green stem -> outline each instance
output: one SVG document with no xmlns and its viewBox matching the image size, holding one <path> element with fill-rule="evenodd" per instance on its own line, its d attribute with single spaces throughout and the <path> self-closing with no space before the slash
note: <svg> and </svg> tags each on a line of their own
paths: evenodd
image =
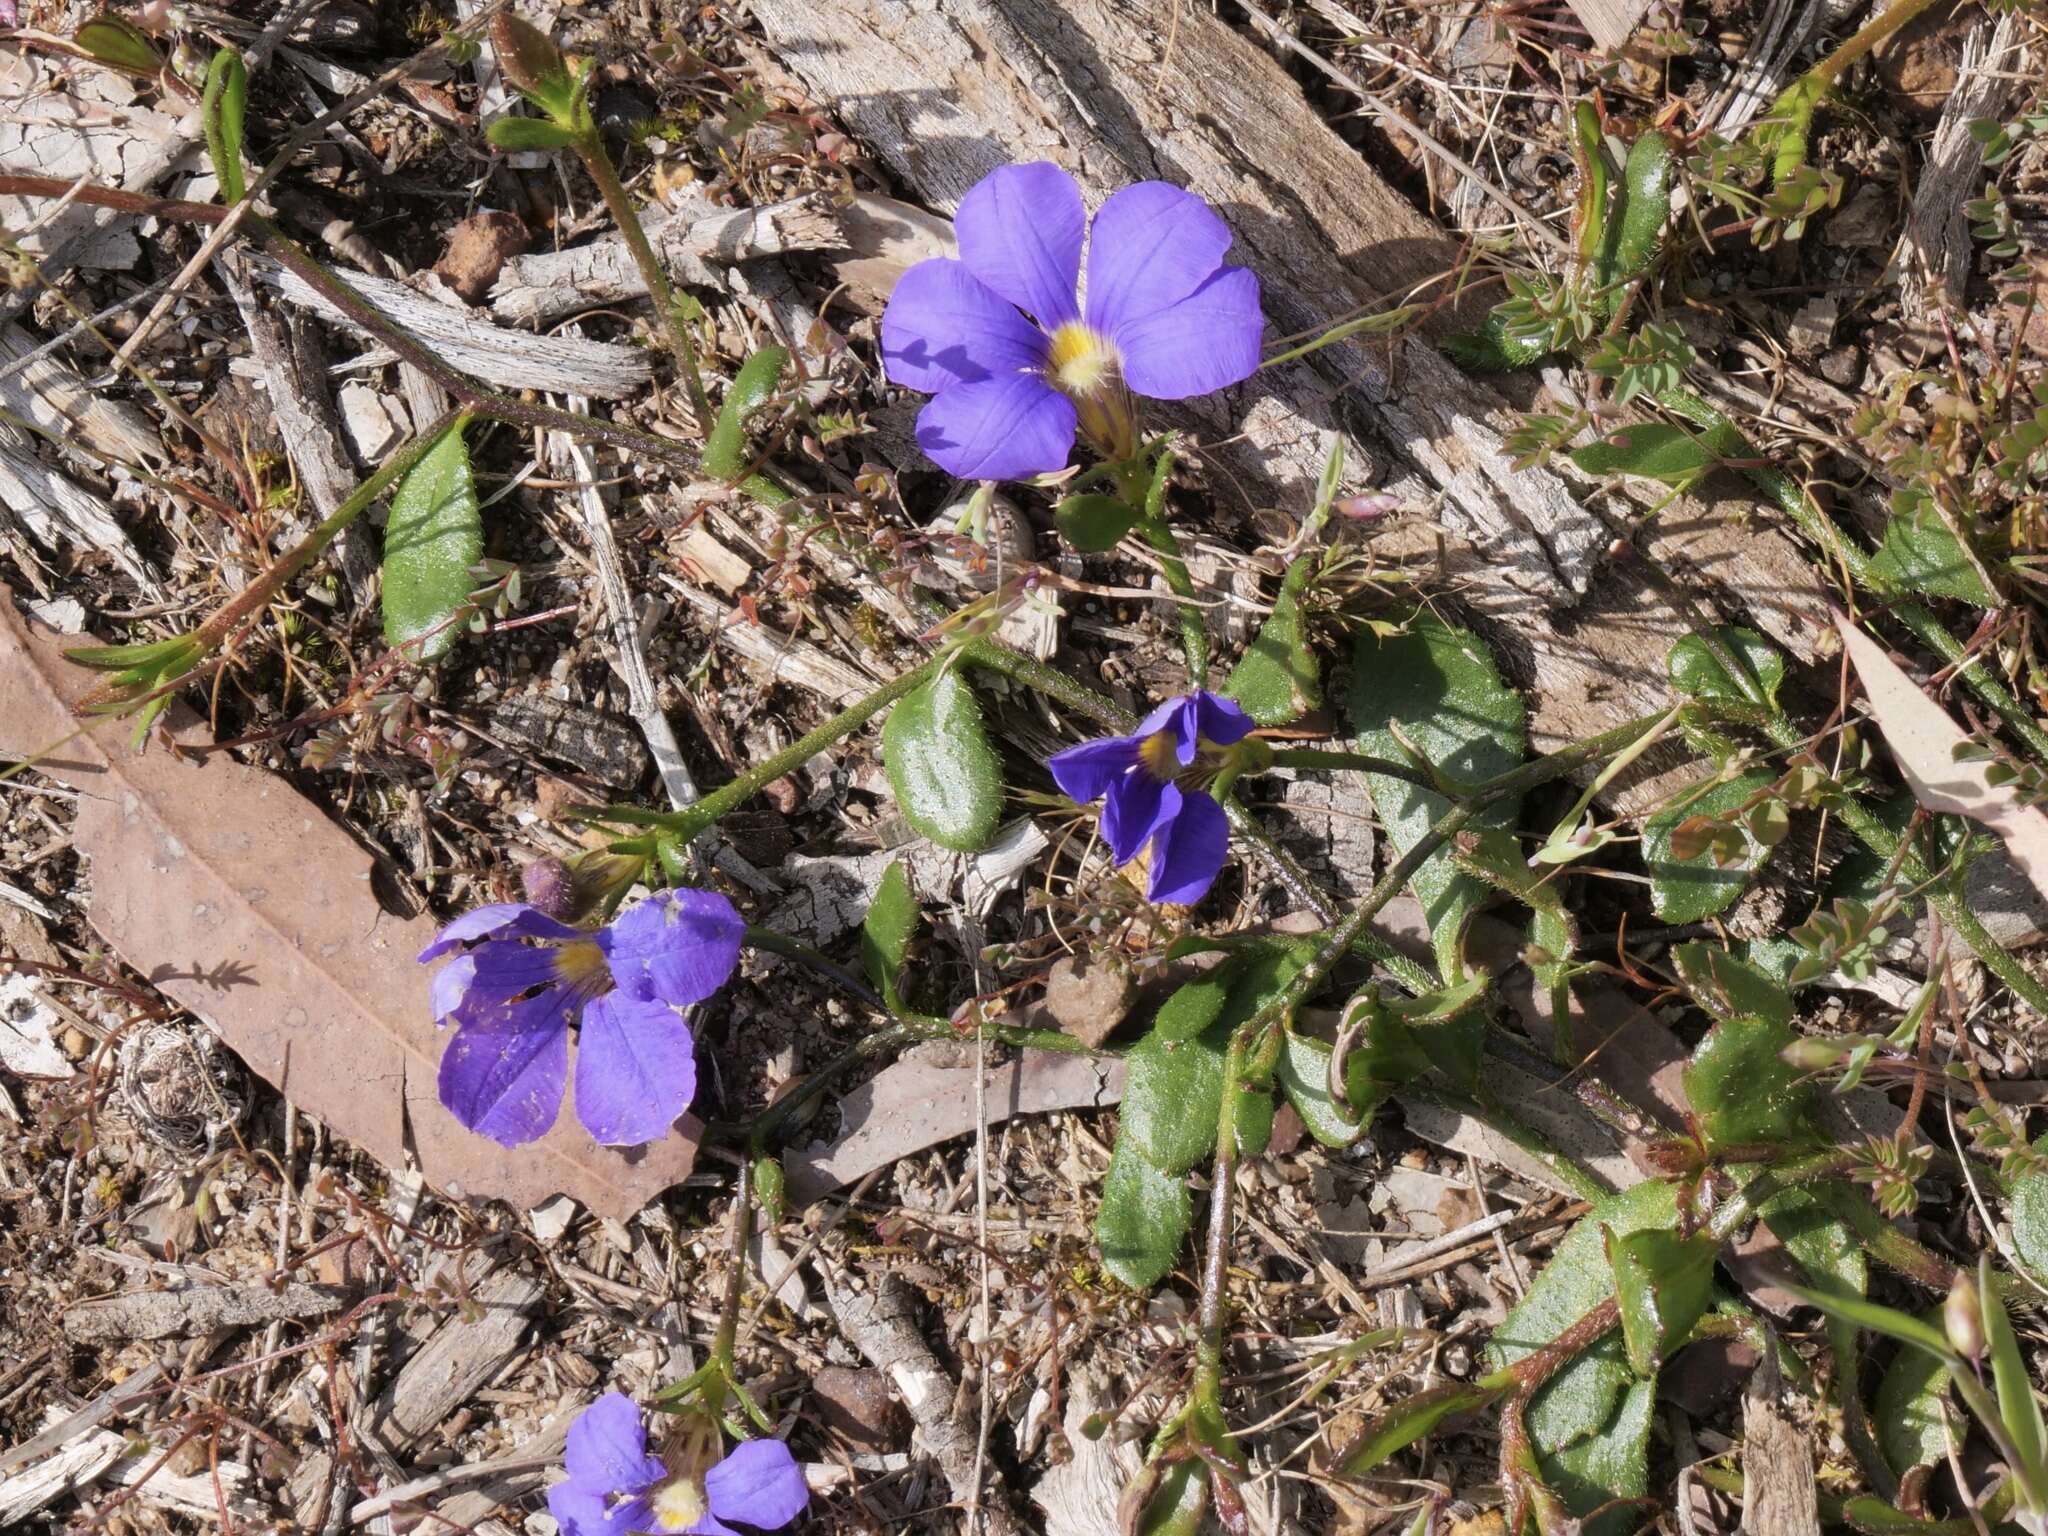
<svg viewBox="0 0 2048 1536">
<path fill-rule="evenodd" d="M 1271 761 L 1274 766 L 1311 770 L 1358 771 L 1397 779 L 1429 789 L 1437 788 L 1434 780 L 1407 761 L 1390 760 L 1354 751 L 1313 748 L 1276 748 L 1271 749 Z"/>
<path fill-rule="evenodd" d="M 806 966 L 831 980 L 871 1007 L 886 1011 L 886 1003 L 867 983 L 838 965 L 813 947 L 772 930 L 747 924 L 743 942 L 749 947 L 778 955 Z"/>
<path fill-rule="evenodd" d="M 929 680 L 947 661 L 950 653 L 943 653 L 898 676 L 745 773 L 686 808 L 661 817 L 657 823 L 683 843 L 691 842 L 729 811 L 744 803 L 768 784 L 802 766 L 814 756 L 860 728 L 882 710 Z"/>
<path fill-rule="evenodd" d="M 1160 557 L 1162 572 L 1169 587 L 1180 601 L 1176 607 L 1191 688 L 1198 689 L 1206 686 L 1208 674 L 1208 642 L 1206 624 L 1200 608 L 1189 600 L 1195 595 L 1192 578 L 1180 554 L 1178 543 L 1169 525 L 1163 519 L 1148 516 L 1137 525 L 1137 531 Z"/>
<path fill-rule="evenodd" d="M 700 436 L 710 432 L 713 416 L 700 370 L 695 341 L 661 264 L 650 243 L 632 201 L 599 136 L 594 134 L 574 145 L 619 228 L 669 336 L 685 380 Z"/>
<path fill-rule="evenodd" d="M 1211 1179 L 1210 1216 L 1203 1270 L 1194 1373 L 1190 1396 L 1198 1414 L 1206 1410 L 1210 1418 L 1221 1419 L 1220 1390 L 1227 1302 L 1228 1255 L 1237 1162 L 1236 1117 L 1248 1041 L 1235 1033 L 1226 1050 L 1222 1091 L 1217 1114 L 1218 1138 Z"/>
</svg>

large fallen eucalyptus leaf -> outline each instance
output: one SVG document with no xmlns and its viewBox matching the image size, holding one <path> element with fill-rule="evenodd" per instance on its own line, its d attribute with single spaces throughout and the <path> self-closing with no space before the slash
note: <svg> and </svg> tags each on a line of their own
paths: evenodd
<svg viewBox="0 0 2048 1536">
<path fill-rule="evenodd" d="M 1811 1101 L 1817 1088 L 1810 1075 L 1784 1062 L 1782 1052 L 1797 1037 L 1787 1024 L 1756 1017 L 1735 1017 L 1716 1024 L 1698 1046 L 1683 1073 L 1683 1087 L 1699 1131 L 1709 1149 L 1811 1142 L 1818 1134 L 1810 1119 Z"/>
<path fill-rule="evenodd" d="M 1186 1177 L 1158 1170 L 1138 1149 L 1128 1132 L 1118 1137 L 1105 1180 L 1095 1231 L 1106 1269 L 1123 1283 L 1141 1291 L 1150 1287 L 1171 1270 L 1178 1257 L 1190 1222 L 1191 1202 Z"/>
<path fill-rule="evenodd" d="M 482 526 L 473 476 L 461 422 L 449 427 L 401 480 L 391 500 L 383 544 L 382 603 L 386 641 L 395 648 L 417 640 L 417 658 L 429 661 L 445 653 L 461 634 L 455 618 L 478 585 L 474 569 L 483 554 Z"/>
<path fill-rule="evenodd" d="M 1385 638 L 1364 630 L 1355 645 L 1347 709 L 1360 751 L 1398 761 L 1405 757 L 1401 736 L 1448 778 L 1469 784 L 1519 767 L 1526 752 L 1525 711 L 1520 697 L 1503 683 L 1493 662 L 1476 635 L 1446 624 L 1427 609 L 1418 612 L 1405 633 Z M 1417 872 L 1412 883 L 1430 925 L 1436 954 L 1447 981 L 1461 973 L 1460 946 L 1464 923 L 1488 894 L 1484 883 L 1455 869 L 1448 851 L 1440 848 Z M 1391 776 L 1367 775 L 1368 788 L 1391 841 L 1400 853 L 1414 846 L 1451 807 L 1445 796 Z M 1484 810 L 1471 825 L 1498 831 L 1512 826 L 1519 813 L 1519 798 L 1508 798 Z"/>
<path fill-rule="evenodd" d="M 984 726 L 978 700 L 958 667 L 948 667 L 894 705 L 882 734 L 884 767 L 902 813 L 918 832 L 941 846 L 961 852 L 977 852 L 988 844 L 1000 819 L 1003 793 L 1001 766 Z"/>
<path fill-rule="evenodd" d="M 1641 851 L 1651 882 L 1653 907 L 1660 918 L 1672 924 L 1696 923 L 1721 912 L 1738 898 L 1769 850 L 1744 827 L 1740 829 L 1743 854 L 1725 866 L 1716 864 L 1710 852 L 1703 851 L 1690 858 L 1679 858 L 1673 848 L 1673 831 L 1693 817 L 1718 818 L 1745 804 L 1754 794 L 1775 781 L 1775 776 L 1764 769 L 1752 769 L 1729 781 L 1720 782 L 1696 795 L 1689 792 L 1644 824 Z"/>
<path fill-rule="evenodd" d="M 414 959 L 439 929 L 435 920 L 394 918 L 372 896 L 369 859 L 354 841 L 284 780 L 221 755 L 136 754 L 126 747 L 127 721 L 100 718 L 80 729 L 71 708 L 94 682 L 91 674 L 65 661 L 55 636 L 25 629 L 5 588 L 0 586 L 0 755 L 39 758 L 39 770 L 81 788 L 73 841 L 92 866 L 90 922 L 123 961 L 213 1028 L 253 1071 L 344 1139 L 396 1170 L 414 1165 L 438 1189 L 532 1206 L 563 1192 L 600 1214 L 623 1219 L 690 1171 L 700 1127 L 688 1116 L 670 1136 L 642 1149 L 597 1146 L 566 1103 L 552 1130 L 538 1142 L 512 1150 L 465 1130 L 437 1101 L 436 1075 L 445 1037 L 433 1024 L 428 970 Z M 202 745 L 205 730 L 188 712 L 174 708 L 168 718 L 178 740 Z"/>
<path fill-rule="evenodd" d="M 1574 1513 L 1585 1514 L 1622 1490 L 1646 1486 L 1645 1404 L 1640 1400 L 1643 1383 L 1630 1367 L 1617 1329 L 1566 1364 L 1531 1398 L 1526 1421 L 1541 1468 Z M 1597 1202 L 1565 1238 L 1488 1344 L 1490 1369 L 1508 1365 L 1547 1344 L 1614 1294 L 1614 1277 L 1606 1255 L 1606 1230 L 1623 1239 L 1643 1230 L 1676 1228 L 1675 1188 L 1665 1181 L 1649 1181 Z"/>
<path fill-rule="evenodd" d="M 1845 617 L 1837 614 L 1836 626 L 1867 696 L 1870 712 L 1916 798 L 1928 809 L 1967 817 L 1986 825 L 2003 840 L 2012 859 L 2036 890 L 2048 896 L 2048 812 L 2024 803 L 2011 786 L 1991 783 L 1983 761 L 1955 761 L 1953 749 L 1969 739 L 1948 713 L 1935 703 L 1876 643 Z"/>
<path fill-rule="evenodd" d="M 1226 681 L 1222 693 L 1238 702 L 1259 725 L 1270 727 L 1291 723 L 1322 704 L 1323 695 L 1318 661 L 1309 646 L 1301 612 L 1301 596 L 1320 561 L 1320 555 L 1304 555 L 1289 565 L 1273 609 Z"/>
</svg>

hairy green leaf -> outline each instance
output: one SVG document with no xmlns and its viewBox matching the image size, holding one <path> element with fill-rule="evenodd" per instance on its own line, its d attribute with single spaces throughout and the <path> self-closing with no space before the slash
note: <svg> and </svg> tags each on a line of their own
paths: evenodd
<svg viewBox="0 0 2048 1536">
<path fill-rule="evenodd" d="M 412 645 L 420 661 L 433 660 L 446 652 L 457 640 L 461 627 L 454 621 L 478 583 L 474 568 L 482 557 L 483 539 L 481 518 L 462 421 L 448 428 L 400 481 L 391 501 L 383 540 L 382 605 L 386 642 L 395 647 Z"/>
<path fill-rule="evenodd" d="M 1930 505 L 1913 512 L 1894 511 L 1887 525 L 1882 547 L 1871 562 L 1878 572 L 1905 590 L 1958 601 L 1987 609 L 1999 606 L 2000 599 L 1985 567 L 1975 554 Z"/>
<path fill-rule="evenodd" d="M 870 980 L 893 1004 L 909 945 L 919 919 L 919 910 L 902 860 L 893 861 L 885 871 L 863 920 L 861 947 L 863 969 Z"/>
<path fill-rule="evenodd" d="M 247 69 L 240 53 L 230 47 L 216 51 L 208 70 L 202 102 L 202 114 L 210 159 L 219 185 L 222 202 L 231 206 L 244 198 L 246 185 L 241 158 L 247 102 Z"/>
<path fill-rule="evenodd" d="M 1139 1290 L 1149 1288 L 1173 1268 L 1190 1223 L 1191 1201 L 1185 1178 L 1161 1171 L 1140 1154 L 1127 1127 L 1115 1144 L 1105 1182 L 1095 1231 L 1106 1269 L 1125 1284 Z"/>
<path fill-rule="evenodd" d="M 1670 142 L 1655 128 L 1646 130 L 1633 143 L 1623 170 L 1616 211 L 1610 220 L 1600 266 L 1600 277 L 1605 285 L 1625 284 L 1643 276 L 1656 254 L 1669 216 L 1676 165 Z M 1610 310 L 1619 303 L 1619 292 L 1610 303 Z"/>
<path fill-rule="evenodd" d="M 1000 816 L 1004 789 L 1000 762 L 984 726 L 978 700 L 958 667 L 948 667 L 894 705 L 882 732 L 883 765 L 900 809 L 915 830 L 940 846 L 962 852 L 979 852 L 993 836 Z"/>
<path fill-rule="evenodd" d="M 1753 703 L 1742 683 L 1731 676 L 1702 636 L 1694 632 L 1677 641 L 1670 652 L 1667 665 L 1673 688 L 1694 698 Z M 1762 689 L 1762 703 L 1774 704 L 1786 672 L 1783 656 L 1754 630 L 1738 626 L 1723 626 L 1712 631 L 1720 646 L 1746 667 Z"/>
<path fill-rule="evenodd" d="M 548 152 L 567 147 L 575 139 L 570 131 L 547 119 L 507 116 L 493 120 L 486 129 L 486 138 L 493 147 L 511 153 L 530 151 Z"/>
<path fill-rule="evenodd" d="M 1208 1506 L 1209 1480 L 1206 1464 L 1197 1457 L 1190 1456 L 1169 1464 L 1162 1471 L 1157 1485 L 1138 1514 L 1133 1536 L 1200 1536 Z"/>
<path fill-rule="evenodd" d="M 1363 1477 L 1395 1453 L 1418 1440 L 1453 1415 L 1485 1406 L 1500 1395 L 1499 1390 L 1472 1384 L 1449 1382 L 1411 1395 L 1390 1406 L 1339 1452 L 1338 1465 L 1346 1477 Z"/>
<path fill-rule="evenodd" d="M 790 357 L 786 349 L 770 344 L 751 354 L 735 374 L 706 442 L 701 462 L 705 474 L 723 481 L 737 481 L 747 471 L 746 432 L 747 420 L 771 398 Z"/>
<path fill-rule="evenodd" d="M 1142 511 L 1115 496 L 1101 493 L 1080 493 L 1063 498 L 1054 509 L 1056 526 L 1061 535 L 1072 548 L 1085 553 L 1105 552 L 1115 547 L 1139 521 Z"/>
<path fill-rule="evenodd" d="M 1204 1160 L 1214 1148 L 1224 1074 L 1224 1051 L 1208 1036 L 1175 1042 L 1149 1034 L 1128 1052 L 1126 1086 L 1120 1109 L 1123 1139 L 1130 1141 L 1152 1166 L 1175 1175 L 1185 1174 Z"/>
<path fill-rule="evenodd" d="M 1671 955 L 1681 978 L 1696 1004 L 1723 1021 L 1744 1015 L 1755 1016 L 1779 1025 L 1789 1025 L 1796 1011 L 1789 990 L 1770 973 L 1718 945 L 1695 941 L 1676 946 Z"/>
<path fill-rule="evenodd" d="M 1526 752 L 1525 712 L 1520 697 L 1504 684 L 1486 649 L 1471 632 L 1448 625 L 1425 608 L 1417 613 L 1405 633 L 1386 638 L 1362 631 L 1354 650 L 1347 708 L 1360 751 L 1396 760 L 1406 757 L 1403 737 L 1443 775 L 1463 783 L 1482 780 L 1518 767 Z M 1465 922 L 1487 896 L 1484 883 L 1456 869 L 1447 850 L 1440 849 L 1418 869 L 1412 884 L 1431 927 L 1435 950 L 1445 979 L 1454 980 L 1463 973 L 1461 942 Z M 1415 845 L 1451 806 L 1446 796 L 1389 776 L 1367 775 L 1368 788 L 1393 846 L 1402 852 Z M 1510 797 L 1486 809 L 1472 824 L 1483 831 L 1511 828 L 1519 812 L 1519 799 Z"/>
<path fill-rule="evenodd" d="M 2013 1184 L 2010 1203 L 2010 1219 L 2014 1247 L 2018 1257 L 2037 1282 L 2048 1284 L 2048 1169 L 2033 1168 L 2021 1173 Z M 2036 1151 L 2048 1151 L 2048 1136 L 2035 1142 Z"/>
<path fill-rule="evenodd" d="M 1466 370 L 1474 372 L 1504 372 L 1534 366 L 1553 354 L 1555 349 L 1541 341 L 1510 335 L 1507 322 L 1498 308 L 1488 314 L 1478 331 L 1454 333 L 1445 337 L 1442 343 L 1444 352 Z"/>
<path fill-rule="evenodd" d="M 1320 555 L 1304 555 L 1290 564 L 1272 610 L 1226 682 L 1222 693 L 1238 702 L 1260 726 L 1287 725 L 1322 704 L 1323 696 L 1319 664 L 1309 645 L 1300 609 L 1301 596 L 1319 563 Z"/>
<path fill-rule="evenodd" d="M 1665 423 L 1633 423 L 1603 439 L 1572 450 L 1569 456 L 1582 472 L 1599 476 L 1631 475 L 1657 480 L 1681 489 L 1689 485 L 1717 460 L 1706 444 L 1681 427 Z"/>
<path fill-rule="evenodd" d="M 1306 1129 L 1319 1142 L 1328 1147 L 1345 1147 L 1357 1139 L 1363 1123 L 1347 1114 L 1331 1096 L 1328 1085 L 1332 1048 L 1322 1041 L 1290 1031 L 1286 1034 L 1275 1070 L 1275 1083 L 1296 1111 Z"/>
<path fill-rule="evenodd" d="M 125 19 L 112 13 L 102 13 L 78 28 L 73 40 L 80 49 L 99 61 L 140 74 L 153 75 L 162 70 L 164 61 L 149 36 Z"/>
<path fill-rule="evenodd" d="M 1696 1049 L 1682 1076 L 1683 1088 L 1700 1133 L 1711 1151 L 1739 1146 L 1810 1144 L 1818 1135 L 1809 1118 L 1815 1086 L 1808 1075 L 1784 1062 L 1781 1052 L 1797 1037 L 1787 1024 L 1754 1017 L 1736 1017 L 1715 1024 Z"/>
<path fill-rule="evenodd" d="M 1621 1237 L 1603 1228 L 1608 1259 L 1613 1272 L 1626 1357 L 1638 1375 L 1651 1378 L 1683 1341 L 1709 1305 L 1718 1240 L 1710 1236 L 1682 1237 L 1670 1230 L 1650 1226 Z"/>
<path fill-rule="evenodd" d="M 1710 852 L 1701 852 L 1689 859 L 1677 858 L 1672 848 L 1672 834 L 1680 824 L 1694 817 L 1717 818 L 1741 806 L 1760 790 L 1776 782 L 1776 776 L 1764 769 L 1752 769 L 1729 781 L 1720 782 L 1696 795 L 1687 792 L 1677 803 L 1651 818 L 1643 827 L 1641 853 L 1650 877 L 1654 910 L 1662 920 L 1675 924 L 1698 922 L 1721 912 L 1738 898 L 1768 851 L 1745 827 L 1739 830 L 1745 852 L 1730 865 L 1717 867 Z"/>
<path fill-rule="evenodd" d="M 1951 1394 L 1950 1377 L 1941 1360 L 1919 1349 L 1900 1348 L 1883 1375 L 1873 1405 L 1872 1417 L 1881 1450 L 1894 1471 L 1902 1476 L 1915 1466 L 1940 1467 L 1947 1463 L 1949 1443 L 1946 1409 Z M 1941 1308 L 1936 1307 L 1923 1314 L 1922 1321 L 1936 1332 L 1941 1328 Z"/>
</svg>

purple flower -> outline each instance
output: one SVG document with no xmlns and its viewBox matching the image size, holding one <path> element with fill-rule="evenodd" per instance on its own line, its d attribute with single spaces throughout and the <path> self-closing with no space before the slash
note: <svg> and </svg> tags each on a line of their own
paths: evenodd
<svg viewBox="0 0 2048 1536">
<path fill-rule="evenodd" d="M 1047 764 L 1059 788 L 1077 803 L 1105 799 L 1101 826 L 1116 865 L 1126 864 L 1150 843 L 1148 898 L 1156 902 L 1191 903 L 1201 900 L 1221 868 L 1228 848 L 1228 829 L 1224 812 L 1210 794 L 1190 781 L 1204 745 L 1231 746 L 1254 730 L 1254 722 L 1235 702 L 1204 690 L 1169 700 L 1147 715 L 1132 735 L 1087 742 L 1054 755 Z"/>
<path fill-rule="evenodd" d="M 693 1099 L 696 1073 L 691 1032 L 677 1009 L 710 997 L 736 967 L 745 924 L 727 898 L 713 891 L 677 890 L 655 894 L 594 931 L 565 924 L 523 903 L 481 907 L 450 923 L 420 955 L 423 964 L 460 947 L 461 951 L 432 981 L 435 1021 L 457 1025 L 438 1070 L 440 1100 L 465 1126 L 512 1148 L 546 1134 L 557 1116 L 568 1071 L 570 1028 L 578 1029 L 575 1087 L 576 1116 L 599 1143 L 635 1146 L 664 1136 Z"/>
<path fill-rule="evenodd" d="M 548 1506 L 564 1536 L 624 1536 L 633 1532 L 675 1533 L 679 1536 L 738 1536 L 726 1522 L 735 1521 L 761 1529 L 776 1529 L 794 1520 L 807 1506 L 809 1494 L 802 1472 L 784 1442 L 774 1439 L 745 1440 L 699 1477 L 671 1471 L 661 1458 L 649 1453 L 640 1409 L 628 1397 L 614 1391 L 600 1398 L 579 1416 L 568 1432 L 565 1456 L 566 1478 L 548 1491 Z"/>
<path fill-rule="evenodd" d="M 1134 441 L 1105 446 L 1114 419 L 1131 417 L 1125 390 L 1168 401 L 1206 394 L 1247 378 L 1259 365 L 1262 326 L 1257 279 L 1248 270 L 1223 264 L 1231 231 L 1202 198 L 1164 182 L 1138 182 L 1111 195 L 1094 216 L 1089 242 L 1085 309 L 1077 298 L 1086 222 L 1080 189 L 1068 173 L 1047 161 L 999 168 L 978 183 L 962 199 L 955 222 L 960 258 L 923 261 L 902 275 L 882 320 L 882 352 L 890 382 L 935 396 L 917 420 L 917 443 L 936 464 L 962 478 L 1011 479 L 1055 471 L 1066 465 L 1079 423 L 1114 458 L 1135 450 Z"/>
</svg>

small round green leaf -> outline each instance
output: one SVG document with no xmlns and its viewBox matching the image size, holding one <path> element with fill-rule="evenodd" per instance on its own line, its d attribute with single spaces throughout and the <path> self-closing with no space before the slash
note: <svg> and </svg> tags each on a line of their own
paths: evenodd
<svg viewBox="0 0 2048 1536">
<path fill-rule="evenodd" d="M 705 445 L 701 463 L 705 474 L 726 482 L 738 479 L 748 468 L 745 430 L 748 419 L 772 396 L 790 356 L 785 348 L 768 344 L 748 357 L 735 375 Z"/>
<path fill-rule="evenodd" d="M 986 846 L 996 829 L 1002 807 L 1003 781 L 998 757 L 987 735 L 976 696 L 957 668 L 948 668 L 906 696 L 893 708 L 882 734 L 884 767 L 901 811 L 916 831 L 941 847 L 972 853 Z"/>
<path fill-rule="evenodd" d="M 1814 1087 L 1811 1077 L 1785 1062 L 1782 1052 L 1797 1037 L 1786 1024 L 1755 1017 L 1737 1017 L 1716 1024 L 1702 1040 L 1682 1074 L 1683 1088 L 1701 1136 L 1710 1150 L 1738 1146 L 1806 1144 L 1816 1135 L 1809 1118 Z"/>
<path fill-rule="evenodd" d="M 395 648 L 418 640 L 416 655 L 423 661 L 439 657 L 455 643 L 461 628 L 454 620 L 478 585 L 474 570 L 483 553 L 482 527 L 472 471 L 460 422 L 443 433 L 399 483 L 391 502 L 384 538 L 382 603 L 386 641 Z"/>
<path fill-rule="evenodd" d="M 1124 1137 L 1154 1166 L 1169 1174 L 1183 1175 L 1205 1159 L 1215 1147 L 1224 1073 L 1224 1050 L 1207 1037 L 1175 1042 L 1163 1040 L 1154 1033 L 1138 1043 L 1127 1055 L 1126 1087 L 1120 1110 Z"/>
<path fill-rule="evenodd" d="M 1055 508 L 1056 524 L 1061 535 L 1077 551 L 1092 553 L 1110 550 L 1137 524 L 1141 512 L 1116 497 L 1098 493 L 1084 493 L 1066 497 Z"/>
<path fill-rule="evenodd" d="M 574 136 L 566 129 L 546 119 L 507 116 L 496 119 L 486 128 L 486 137 L 494 147 L 509 152 L 558 150 L 571 144 Z"/>
<path fill-rule="evenodd" d="M 1240 704 L 1261 727 L 1288 724 L 1323 702 L 1319 663 L 1308 643 L 1299 602 L 1320 556 L 1303 556 L 1289 567 L 1272 610 L 1221 691 Z"/>
<path fill-rule="evenodd" d="M 1288 1031 L 1275 1070 L 1275 1082 L 1302 1120 L 1303 1125 L 1318 1142 L 1331 1147 L 1346 1147 L 1358 1138 L 1362 1123 L 1342 1110 L 1329 1093 L 1330 1046 L 1322 1041 Z"/>
</svg>

